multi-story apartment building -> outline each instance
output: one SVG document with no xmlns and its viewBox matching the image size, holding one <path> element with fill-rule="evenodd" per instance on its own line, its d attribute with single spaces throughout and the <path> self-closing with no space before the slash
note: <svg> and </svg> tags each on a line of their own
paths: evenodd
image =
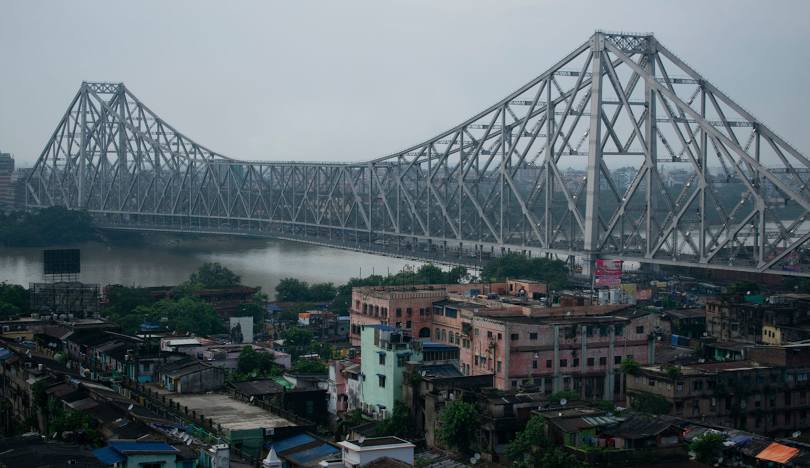
<svg viewBox="0 0 810 468">
<path fill-rule="evenodd" d="M 625 305 L 548 307 L 523 295 L 518 297 L 483 294 L 456 295 L 445 289 L 430 289 L 422 285 L 406 291 L 394 288 L 355 289 L 352 310 L 352 332 L 363 328 L 363 324 L 396 323 L 415 340 L 422 339 L 459 348 L 458 367 L 463 375 L 479 375 L 494 374 L 494 387 L 504 390 L 533 386 L 548 394 L 562 390 L 574 390 L 589 398 L 621 399 L 624 391 L 619 369 L 622 360 L 631 359 L 642 364 L 654 363 L 654 332 L 658 317 L 637 311 Z M 509 291 L 509 283 L 488 290 Z"/>
<path fill-rule="evenodd" d="M 678 367 L 644 366 L 635 375 L 627 377 L 627 396 L 630 404 L 651 394 L 664 399 L 671 405 L 670 414 L 698 420 L 708 423 L 772 435 L 784 435 L 810 427 L 808 390 L 810 392 L 810 344 L 794 344 L 782 346 L 754 346 L 749 351 L 749 360 L 743 361 L 703 363 Z"/>
<path fill-rule="evenodd" d="M 408 285 L 404 286 L 371 286 L 354 288 L 352 293 L 350 339 L 353 346 L 359 346 L 361 327 L 367 324 L 386 324 L 401 328 L 415 337 L 430 338 L 432 326 L 432 304 L 445 299 L 451 294 L 464 294 L 481 295 L 506 293 L 507 283 L 476 283 L 471 284 Z"/>
</svg>

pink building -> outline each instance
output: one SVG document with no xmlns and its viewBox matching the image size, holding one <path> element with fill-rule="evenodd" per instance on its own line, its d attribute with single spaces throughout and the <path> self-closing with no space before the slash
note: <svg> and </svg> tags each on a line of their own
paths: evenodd
<svg viewBox="0 0 810 468">
<path fill-rule="evenodd" d="M 495 386 L 503 390 L 532 386 L 548 393 L 564 390 L 578 391 L 583 397 L 610 400 L 623 400 L 624 388 L 620 365 L 623 359 L 632 359 L 643 365 L 654 362 L 654 330 L 658 322 L 657 317 L 626 305 L 545 307 L 538 302 L 506 296 L 498 299 L 486 299 L 487 294 L 467 294 L 463 296 L 443 287 L 434 289 L 419 286 L 409 290 L 386 288 L 356 288 L 353 295 L 352 319 L 352 338 L 362 324 L 385 323 L 409 330 L 415 337 L 459 347 L 459 368 L 464 375 L 494 374 Z M 489 291 L 504 293 L 504 285 L 489 285 Z M 479 285 L 462 285 L 464 289 L 484 289 Z"/>
<path fill-rule="evenodd" d="M 388 286 L 371 286 L 354 288 L 350 313 L 351 318 L 350 339 L 353 346 L 360 346 L 360 330 L 362 325 L 375 324 L 385 324 L 399 327 L 418 338 L 430 338 L 432 325 L 432 304 L 445 299 L 451 294 L 464 294 L 485 295 L 490 293 L 503 294 L 506 290 L 506 283 L 473 283 L 469 284 Z"/>
</svg>

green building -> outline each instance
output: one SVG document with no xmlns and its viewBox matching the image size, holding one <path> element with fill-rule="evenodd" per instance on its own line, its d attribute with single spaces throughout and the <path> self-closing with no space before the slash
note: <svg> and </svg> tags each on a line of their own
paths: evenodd
<svg viewBox="0 0 810 468">
<path fill-rule="evenodd" d="M 402 383 L 405 364 L 412 358 L 411 337 L 405 334 L 398 328 L 381 324 L 379 325 L 364 325 L 361 331 L 361 370 L 360 395 L 361 407 L 364 413 L 385 417 L 393 412 L 395 402 L 402 400 Z"/>
</svg>

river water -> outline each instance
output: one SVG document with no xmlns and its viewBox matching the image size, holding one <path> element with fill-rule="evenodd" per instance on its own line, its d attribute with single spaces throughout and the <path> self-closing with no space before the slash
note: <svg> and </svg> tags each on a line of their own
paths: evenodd
<svg viewBox="0 0 810 468">
<path fill-rule="evenodd" d="M 362 275 L 396 273 L 407 265 L 417 266 L 417 262 L 280 240 L 250 239 L 220 237 L 190 240 L 166 237 L 145 245 L 129 246 L 90 243 L 74 246 L 81 249 L 82 270 L 80 280 L 87 283 L 110 284 L 121 284 L 129 286 L 151 286 L 174 285 L 183 281 L 204 262 L 219 262 L 241 276 L 243 285 L 259 286 L 273 298 L 275 287 L 282 278 L 292 277 L 311 282 L 345 283 L 348 279 Z M 0 247 L 0 281 L 28 286 L 30 282 L 42 282 L 42 248 L 8 248 Z"/>
</svg>

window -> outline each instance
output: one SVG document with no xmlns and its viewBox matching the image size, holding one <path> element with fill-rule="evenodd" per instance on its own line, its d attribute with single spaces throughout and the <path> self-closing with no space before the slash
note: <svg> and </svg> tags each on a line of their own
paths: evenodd
<svg viewBox="0 0 810 468">
<path fill-rule="evenodd" d="M 607 358 L 605 357 L 601 357 L 600 356 L 599 361 L 600 366 L 606 366 L 607 364 Z"/>
<path fill-rule="evenodd" d="M 701 380 L 695 380 L 693 383 L 693 391 L 701 391 L 703 388 L 703 381 Z"/>
<path fill-rule="evenodd" d="M 560 362 L 560 367 L 567 367 L 567 359 L 561 359 Z"/>
<path fill-rule="evenodd" d="M 402 309 L 400 308 L 396 308 L 396 317 L 401 317 L 402 315 Z"/>
<path fill-rule="evenodd" d="M 457 316 L 457 309 L 451 308 L 445 308 L 445 315 L 448 317 L 452 318 L 456 318 Z"/>
<path fill-rule="evenodd" d="M 437 328 L 435 330 L 435 336 L 437 340 L 439 340 L 441 339 L 440 330 L 441 329 Z"/>
<path fill-rule="evenodd" d="M 623 336 L 623 330 L 624 326 L 622 325 L 616 325 L 615 328 L 615 336 Z"/>
<path fill-rule="evenodd" d="M 546 363 L 546 368 L 552 368 L 552 360 L 547 360 Z"/>
<path fill-rule="evenodd" d="M 382 375 L 378 375 L 378 383 L 380 388 L 385 388 L 386 382 L 386 376 Z"/>
<path fill-rule="evenodd" d="M 587 357 L 587 366 L 592 367 L 593 367 L 595 363 L 595 359 L 593 357 L 589 357 L 588 359 Z"/>
<path fill-rule="evenodd" d="M 620 364 L 621 362 L 622 357 L 620 356 L 615 356 L 614 359 L 614 364 Z"/>
<path fill-rule="evenodd" d="M 143 463 L 139 464 L 139 468 L 162 468 L 164 463 L 160 462 L 146 462 L 148 463 Z"/>
<path fill-rule="evenodd" d="M 386 355 L 384 354 L 379 354 L 379 364 L 381 365 L 385 365 L 386 359 Z"/>
<path fill-rule="evenodd" d="M 478 355 L 475 355 L 474 358 L 474 365 L 478 366 L 479 364 L 479 359 Z"/>
<path fill-rule="evenodd" d="M 533 333 L 529 333 L 529 339 L 532 340 L 537 340 L 538 338 L 538 334 L 535 332 L 531 332 Z"/>
<path fill-rule="evenodd" d="M 501 372 L 502 370 L 502 363 L 499 359 L 496 364 L 496 370 L 497 372 Z"/>
<path fill-rule="evenodd" d="M 406 356 L 402 355 L 397 357 L 397 363 L 398 367 L 404 367 L 406 362 Z"/>
<path fill-rule="evenodd" d="M 474 330 L 474 334 L 475 336 L 479 336 L 480 334 L 480 329 L 476 328 Z"/>
<path fill-rule="evenodd" d="M 644 326 L 637 326 L 636 329 L 636 333 L 639 334 L 643 334 L 644 332 Z"/>
<path fill-rule="evenodd" d="M 401 328 L 402 322 L 396 322 L 396 326 L 397 328 Z"/>
<path fill-rule="evenodd" d="M 513 341 L 515 341 L 519 339 L 519 334 L 515 333 L 514 333 L 510 335 L 510 339 Z"/>
<path fill-rule="evenodd" d="M 579 367 L 579 358 L 573 358 L 572 367 Z"/>
<path fill-rule="evenodd" d="M 497 335 L 498 340 L 502 340 L 502 335 L 503 334 L 499 333 Z"/>
<path fill-rule="evenodd" d="M 406 320 L 406 328 L 410 329 L 412 326 L 412 321 L 408 320 L 407 322 Z"/>
<path fill-rule="evenodd" d="M 532 363 L 532 367 L 533 369 L 537 369 L 538 367 L 538 362 L 537 360 L 533 360 Z"/>
<path fill-rule="evenodd" d="M 488 338 L 492 338 L 493 336 L 493 335 L 492 331 L 487 331 L 487 336 Z"/>
<path fill-rule="evenodd" d="M 360 302 L 361 301 L 357 300 L 355 302 L 355 309 L 359 310 L 360 308 Z"/>
<path fill-rule="evenodd" d="M 409 316 L 413 315 L 412 314 L 412 308 L 408 307 L 407 309 L 406 307 L 406 314 Z"/>
<path fill-rule="evenodd" d="M 420 316 L 424 316 L 425 314 L 425 310 L 424 308 L 420 308 L 419 311 Z"/>
</svg>

